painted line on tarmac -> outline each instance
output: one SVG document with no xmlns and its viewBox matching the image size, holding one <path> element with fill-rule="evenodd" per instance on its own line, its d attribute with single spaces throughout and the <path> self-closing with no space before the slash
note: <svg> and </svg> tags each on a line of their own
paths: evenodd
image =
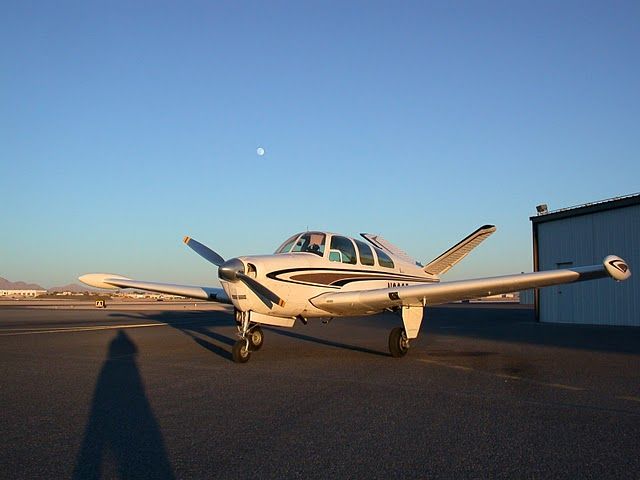
<svg viewBox="0 0 640 480">
<path fill-rule="evenodd" d="M 513 375 L 505 374 L 492 374 L 498 377 L 503 378 L 517 380 L 522 380 L 522 377 L 517 376 Z"/>
<path fill-rule="evenodd" d="M 616 398 L 620 399 L 633 401 L 638 402 L 640 402 L 640 397 L 630 396 L 626 396 L 617 396 Z"/>
<path fill-rule="evenodd" d="M 550 383 L 533 381 L 533 382 L 549 386 L 554 388 L 558 388 L 567 390 L 576 391 L 582 391 L 586 390 L 584 388 L 576 387 L 568 385 L 556 383 Z"/>
<path fill-rule="evenodd" d="M 63 327 L 48 329 L 40 329 L 25 331 L 16 331 L 17 329 L 9 329 L 14 332 L 6 333 L 0 333 L 0 336 L 12 336 L 57 333 L 69 333 L 93 331 L 120 329 L 144 328 L 165 326 L 182 325 L 194 323 L 198 321 L 188 321 L 184 322 L 167 323 L 165 322 L 160 323 L 136 324 L 112 325 L 105 325 L 81 327 Z"/>
<path fill-rule="evenodd" d="M 454 365 L 449 365 L 450 368 L 453 368 L 458 370 L 467 371 L 473 371 L 474 369 L 469 367 Z"/>
<path fill-rule="evenodd" d="M 584 391 L 584 388 L 557 383 L 551 383 L 538 381 L 514 375 L 498 373 L 494 373 L 469 367 L 449 364 L 428 359 L 419 358 L 418 361 L 453 369 L 473 372 L 495 377 L 525 382 L 555 388 L 576 391 Z M 640 397 L 634 400 L 640 401 Z M 632 397 L 627 397 L 627 399 L 632 399 Z"/>
</svg>

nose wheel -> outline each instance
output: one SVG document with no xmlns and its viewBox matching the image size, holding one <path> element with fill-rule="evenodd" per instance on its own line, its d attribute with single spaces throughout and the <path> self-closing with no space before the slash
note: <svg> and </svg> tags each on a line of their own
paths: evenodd
<svg viewBox="0 0 640 480">
<path fill-rule="evenodd" d="M 264 334 L 260 326 L 250 322 L 250 312 L 242 312 L 236 309 L 235 315 L 238 331 L 238 336 L 241 338 L 234 343 L 232 350 L 232 360 L 236 363 L 246 363 L 250 358 L 252 352 L 258 350 L 262 347 L 264 340 Z"/>
<path fill-rule="evenodd" d="M 236 341 L 232 349 L 232 358 L 235 363 L 245 363 L 249 360 L 251 353 L 250 349 L 249 349 L 247 340 L 243 339 L 239 339 L 241 340 Z"/>
</svg>

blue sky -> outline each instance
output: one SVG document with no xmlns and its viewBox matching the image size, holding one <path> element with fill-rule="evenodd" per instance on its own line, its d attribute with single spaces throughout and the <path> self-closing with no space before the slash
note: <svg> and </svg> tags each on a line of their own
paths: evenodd
<svg viewBox="0 0 640 480">
<path fill-rule="evenodd" d="M 640 55 L 640 2 L 423 2 L 64 2 L 12 2 L 0 5 L 0 233 L 0 276 L 52 286 L 72 282 L 79 274 L 96 271 L 119 273 L 142 279 L 216 285 L 216 270 L 180 243 L 186 233 L 212 247 L 224 257 L 271 252 L 291 233 L 309 228 L 355 234 L 366 231 L 382 234 L 422 261 L 429 260 L 481 224 L 496 223 L 498 232 L 447 276 L 451 279 L 531 270 L 530 216 L 543 201 L 553 209 L 640 191 Z M 262 158 L 255 153 L 260 145 L 267 151 Z"/>
</svg>

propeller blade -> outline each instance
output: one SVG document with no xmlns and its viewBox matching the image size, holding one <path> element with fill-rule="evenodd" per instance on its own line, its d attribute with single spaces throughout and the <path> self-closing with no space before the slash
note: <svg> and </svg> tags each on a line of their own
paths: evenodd
<svg viewBox="0 0 640 480">
<path fill-rule="evenodd" d="M 276 304 L 282 307 L 285 307 L 285 301 L 266 287 L 255 280 L 254 278 L 250 277 L 243 273 L 237 272 L 236 274 L 237 278 L 241 280 L 250 289 L 271 309 L 272 304 Z"/>
<path fill-rule="evenodd" d="M 217 266 L 222 265 L 225 261 L 221 256 L 214 251 L 208 247 L 193 239 L 186 235 L 183 240 L 185 244 L 201 256 L 213 264 Z"/>
</svg>

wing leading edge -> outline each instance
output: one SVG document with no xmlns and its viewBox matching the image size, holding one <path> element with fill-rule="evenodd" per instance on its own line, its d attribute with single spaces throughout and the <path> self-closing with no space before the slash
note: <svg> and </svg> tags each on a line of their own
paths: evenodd
<svg viewBox="0 0 640 480">
<path fill-rule="evenodd" d="M 590 280 L 609 276 L 619 281 L 626 280 L 631 273 L 626 263 L 619 257 L 610 255 L 599 265 L 486 278 L 381 289 L 331 293 L 322 294 L 310 300 L 313 305 L 330 313 L 344 315 L 375 312 L 394 307 L 416 305 L 436 305 L 455 301 L 464 300 L 540 287 Z"/>
<path fill-rule="evenodd" d="M 217 288 L 171 284 L 133 280 L 119 275 L 99 273 L 80 275 L 79 280 L 84 283 L 93 287 L 106 289 L 131 288 L 161 293 L 177 295 L 185 297 L 230 304 L 230 300 L 222 288 Z"/>
</svg>

